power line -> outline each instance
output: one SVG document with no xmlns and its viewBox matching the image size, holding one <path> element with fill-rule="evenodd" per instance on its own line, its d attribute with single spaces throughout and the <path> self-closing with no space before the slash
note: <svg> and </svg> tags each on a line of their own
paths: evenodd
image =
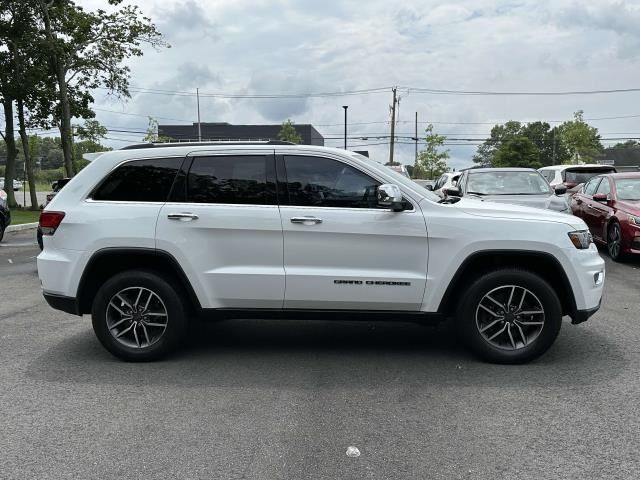
<svg viewBox="0 0 640 480">
<path fill-rule="evenodd" d="M 640 88 L 608 89 L 593 90 L 573 91 L 498 91 L 462 90 L 450 90 L 408 87 L 400 87 L 412 93 L 455 95 L 486 96 L 560 96 L 583 95 L 611 94 L 618 93 L 629 93 L 640 92 Z"/>
</svg>

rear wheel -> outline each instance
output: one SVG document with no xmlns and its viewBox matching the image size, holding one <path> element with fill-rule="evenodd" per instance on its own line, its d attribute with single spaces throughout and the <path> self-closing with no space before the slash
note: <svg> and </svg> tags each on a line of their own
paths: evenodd
<svg viewBox="0 0 640 480">
<path fill-rule="evenodd" d="M 607 246 L 608 252 L 611 258 L 615 261 L 622 261 L 624 257 L 622 250 L 623 239 L 621 227 L 617 221 L 614 221 L 610 226 L 608 230 L 607 241 Z"/>
<path fill-rule="evenodd" d="M 2 219 L 0 219 L 0 243 L 3 239 L 4 233 L 5 232 L 5 228 L 4 223 Z"/>
<path fill-rule="evenodd" d="M 99 290 L 92 305 L 92 323 L 96 335 L 104 347 L 114 355 L 126 361 L 150 361 L 162 358 L 178 347 L 184 336 L 187 325 L 185 314 L 186 306 L 182 295 L 173 288 L 166 279 L 154 272 L 143 270 L 130 270 L 111 277 Z"/>
<path fill-rule="evenodd" d="M 542 278 L 530 272 L 513 269 L 503 269 L 486 274 L 474 281 L 468 289 L 458 308 L 457 317 L 459 331 L 467 344 L 474 353 L 483 359 L 491 362 L 508 364 L 525 363 L 538 357 L 547 351 L 556 339 L 562 324 L 562 312 L 560 302 L 552 287 Z"/>
</svg>

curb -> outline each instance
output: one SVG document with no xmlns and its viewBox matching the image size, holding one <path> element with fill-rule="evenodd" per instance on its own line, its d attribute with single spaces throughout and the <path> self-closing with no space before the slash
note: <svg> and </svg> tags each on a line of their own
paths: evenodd
<svg viewBox="0 0 640 480">
<path fill-rule="evenodd" d="M 39 226 L 37 222 L 33 223 L 30 223 L 14 225 L 10 225 L 10 226 L 6 228 L 5 232 L 7 233 L 35 229 Z"/>
</svg>

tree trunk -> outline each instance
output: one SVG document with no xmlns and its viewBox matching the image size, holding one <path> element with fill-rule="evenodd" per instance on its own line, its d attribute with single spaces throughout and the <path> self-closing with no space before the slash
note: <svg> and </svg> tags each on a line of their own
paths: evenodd
<svg viewBox="0 0 640 480">
<path fill-rule="evenodd" d="M 72 177 L 74 173 L 71 120 L 70 105 L 67 86 L 65 66 L 59 55 L 54 49 L 51 54 L 51 62 L 54 67 L 59 90 L 61 111 L 60 129 L 62 146 L 64 158 L 64 165 L 67 177 Z M 49 9 L 51 4 L 43 0 L 39 0 L 39 4 L 41 8 L 46 36 L 53 46 L 55 38 L 51 26 L 51 21 L 49 15 Z"/>
<path fill-rule="evenodd" d="M 64 68 L 62 65 L 57 65 L 57 77 L 60 96 L 60 103 L 62 116 L 60 126 L 61 139 L 64 157 L 64 164 L 67 177 L 72 177 L 74 174 L 73 155 L 72 132 L 70 106 Z"/>
<path fill-rule="evenodd" d="M 33 166 L 29 143 L 29 139 L 26 130 L 24 112 L 24 105 L 22 99 L 17 99 L 19 127 L 19 133 L 22 143 L 25 166 L 25 170 L 29 188 L 31 205 L 31 210 L 38 210 L 39 208 L 35 187 L 35 182 L 33 176 Z"/>
<path fill-rule="evenodd" d="M 10 208 L 15 208 L 17 205 L 13 188 L 13 182 L 15 175 L 17 153 L 15 138 L 12 100 L 5 98 L 3 102 L 5 121 L 5 141 L 7 149 L 7 155 L 5 173 L 4 177 L 5 185 L 4 189 L 7 195 L 7 202 Z"/>
</svg>

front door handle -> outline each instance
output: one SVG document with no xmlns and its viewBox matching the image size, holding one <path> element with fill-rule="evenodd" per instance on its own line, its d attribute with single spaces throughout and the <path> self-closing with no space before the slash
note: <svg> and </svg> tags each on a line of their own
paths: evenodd
<svg viewBox="0 0 640 480">
<path fill-rule="evenodd" d="M 167 215 L 167 218 L 171 220 L 187 221 L 196 220 L 199 218 L 198 215 L 192 213 L 184 212 L 182 213 L 171 213 Z"/>
<path fill-rule="evenodd" d="M 316 217 L 308 216 L 304 216 L 300 217 L 292 217 L 291 220 L 292 223 L 308 225 L 318 224 L 322 223 L 322 219 Z"/>
</svg>

